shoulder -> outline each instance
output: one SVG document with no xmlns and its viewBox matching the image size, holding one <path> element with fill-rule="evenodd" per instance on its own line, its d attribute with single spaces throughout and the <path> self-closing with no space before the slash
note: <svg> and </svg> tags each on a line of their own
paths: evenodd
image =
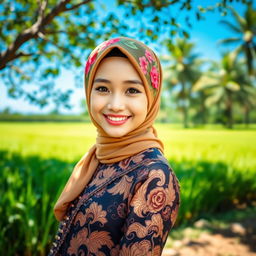
<svg viewBox="0 0 256 256">
<path fill-rule="evenodd" d="M 150 148 L 148 149 L 143 151 L 135 155 L 130 158 L 132 162 L 138 162 L 139 159 L 141 163 L 156 163 L 156 162 L 160 164 L 161 163 L 166 165 L 169 166 L 169 164 L 167 160 L 164 156 L 162 152 L 157 148 Z"/>
<path fill-rule="evenodd" d="M 165 187 L 170 187 L 170 185 L 174 183 L 177 178 L 176 177 L 168 161 L 164 156 L 162 152 L 157 148 L 149 148 L 145 150 L 126 159 L 119 162 L 118 165 L 118 169 L 120 169 L 120 172 L 133 177 L 134 184 L 139 187 L 142 183 L 151 181 L 149 185 L 157 185 L 161 184 Z"/>
<path fill-rule="evenodd" d="M 164 156 L 162 152 L 157 148 L 150 148 L 132 157 L 132 159 L 141 159 L 140 163 L 138 167 L 139 170 L 138 175 L 141 179 L 139 180 L 144 180 L 144 181 L 149 179 L 158 183 L 164 183 L 170 185 L 176 177 L 168 161 Z"/>
<path fill-rule="evenodd" d="M 161 169 L 164 171 L 169 173 L 172 170 L 168 161 L 163 154 L 158 148 L 150 148 L 140 153 L 144 156 L 143 157 L 141 164 L 145 165 L 145 166 L 148 170 L 149 171 L 156 169 Z"/>
<path fill-rule="evenodd" d="M 124 171 L 129 170 L 133 170 L 138 168 L 140 169 L 144 169 L 150 165 L 154 163 L 162 164 L 168 166 L 169 166 L 167 159 L 163 156 L 162 152 L 157 148 L 149 148 L 145 150 L 131 156 L 117 163 L 115 163 L 116 168 L 120 168 Z"/>
</svg>

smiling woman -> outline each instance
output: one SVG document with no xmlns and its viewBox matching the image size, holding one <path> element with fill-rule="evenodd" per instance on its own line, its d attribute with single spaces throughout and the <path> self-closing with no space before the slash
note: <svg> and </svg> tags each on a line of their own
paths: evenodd
<svg viewBox="0 0 256 256">
<path fill-rule="evenodd" d="M 162 141 L 158 137 L 153 124 L 159 110 L 162 75 L 160 62 L 154 52 L 141 42 L 128 38 L 123 37 L 108 40 L 97 47 L 88 58 L 85 69 L 85 81 L 86 99 L 91 119 L 97 130 L 96 144 L 82 158 L 75 167 L 54 208 L 55 217 L 60 221 L 60 226 L 49 255 L 161 255 L 164 246 L 169 232 L 175 222 L 179 207 L 179 186 L 175 175 L 163 154 L 164 150 Z"/>
</svg>

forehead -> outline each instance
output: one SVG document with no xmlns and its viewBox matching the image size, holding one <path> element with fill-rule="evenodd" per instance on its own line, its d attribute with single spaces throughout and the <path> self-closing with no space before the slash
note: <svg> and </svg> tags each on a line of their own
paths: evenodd
<svg viewBox="0 0 256 256">
<path fill-rule="evenodd" d="M 99 76 L 104 76 L 104 78 L 114 78 L 118 79 L 121 78 L 125 79 L 130 78 L 128 79 L 134 78 L 135 80 L 135 78 L 141 81 L 140 75 L 128 59 L 123 57 L 110 57 L 103 59 L 100 63 L 95 74 L 95 79 Z"/>
</svg>

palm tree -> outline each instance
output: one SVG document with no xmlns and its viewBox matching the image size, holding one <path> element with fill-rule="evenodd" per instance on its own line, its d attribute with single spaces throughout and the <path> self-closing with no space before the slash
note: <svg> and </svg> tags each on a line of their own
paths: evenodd
<svg viewBox="0 0 256 256">
<path fill-rule="evenodd" d="M 196 124 L 205 124 L 208 122 L 209 112 L 208 108 L 206 106 L 205 101 L 207 97 L 206 91 L 201 90 L 195 93 L 192 93 L 191 102 L 191 108 L 193 111 L 194 112 L 193 117 L 193 122 Z"/>
<path fill-rule="evenodd" d="M 201 76 L 198 80 L 193 87 L 193 91 L 205 90 L 209 95 L 206 100 L 206 106 L 210 106 L 217 105 L 218 108 L 223 106 L 224 110 L 224 116 L 226 119 L 226 124 L 228 128 L 232 128 L 233 124 L 233 104 L 235 100 L 238 96 L 243 98 L 243 101 L 247 101 L 246 100 L 250 94 L 246 93 L 245 87 L 250 85 L 248 85 L 248 78 L 245 73 L 243 69 L 244 65 L 238 62 L 237 55 L 237 51 L 235 52 L 229 52 L 224 54 L 220 62 L 213 62 L 211 67 L 208 72 Z"/>
<path fill-rule="evenodd" d="M 250 121 L 250 113 L 256 106 L 256 90 L 255 83 L 256 81 L 252 78 L 251 80 L 247 75 L 246 77 L 245 71 L 243 68 L 245 65 L 245 61 L 241 60 L 239 65 L 240 69 L 237 70 L 237 76 L 239 81 L 244 81 L 244 82 L 240 84 L 240 90 L 238 94 L 237 93 L 235 98 L 236 102 L 238 102 L 242 109 L 244 114 L 244 119 L 243 117 L 244 124 L 249 125 Z"/>
<path fill-rule="evenodd" d="M 250 123 L 250 113 L 252 110 L 252 109 L 256 107 L 256 89 L 248 84 L 246 85 L 244 85 L 241 90 L 241 94 L 240 92 L 238 96 L 237 94 L 237 100 L 242 107 L 243 108 L 244 116 L 244 123 L 247 125 L 251 124 Z"/>
<path fill-rule="evenodd" d="M 224 44 L 238 44 L 237 48 L 238 52 L 243 53 L 246 59 L 248 74 L 252 75 L 256 74 L 254 67 L 254 63 L 256 59 L 256 44 L 255 40 L 256 32 L 256 10 L 253 8 L 251 3 L 247 5 L 247 9 L 246 9 L 244 17 L 240 16 L 232 7 L 229 7 L 236 22 L 232 23 L 226 20 L 222 20 L 221 23 L 225 25 L 232 31 L 237 35 L 234 37 L 221 40 L 217 43 Z"/>
<path fill-rule="evenodd" d="M 200 77 L 200 67 L 203 62 L 200 58 L 198 54 L 193 53 L 194 47 L 194 43 L 189 42 L 185 39 L 177 38 L 175 43 L 173 44 L 169 42 L 166 44 L 169 52 L 171 55 L 164 59 L 171 63 L 171 65 L 167 67 L 168 72 L 167 70 L 166 74 L 169 74 L 165 81 L 167 85 L 169 90 L 173 92 L 176 91 L 177 95 L 178 106 L 182 113 L 183 117 L 183 122 L 184 128 L 188 127 L 189 116 L 188 113 L 190 105 L 191 97 L 191 91 L 193 83 Z"/>
</svg>

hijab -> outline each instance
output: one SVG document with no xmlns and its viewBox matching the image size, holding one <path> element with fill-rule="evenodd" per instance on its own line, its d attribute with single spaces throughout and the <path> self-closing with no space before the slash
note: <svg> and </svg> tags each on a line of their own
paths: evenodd
<svg viewBox="0 0 256 256">
<path fill-rule="evenodd" d="M 97 129 L 97 133 L 96 144 L 91 147 L 89 151 L 85 154 L 75 166 L 71 175 L 54 207 L 54 213 L 57 220 L 63 220 L 70 203 L 79 196 L 91 179 L 99 163 L 108 164 L 115 163 L 139 153 L 149 148 L 159 148 L 163 153 L 163 144 L 157 136 L 157 132 L 153 126 L 153 123 L 157 115 L 160 105 L 160 95 L 162 84 L 162 71 L 160 61 L 154 52 L 143 43 L 134 39 L 125 37 L 113 38 L 102 43 L 93 50 L 89 56 L 85 68 L 85 75 L 84 80 L 86 100 L 91 120 Z M 142 124 L 124 136 L 116 138 L 110 137 L 103 129 L 93 118 L 90 111 L 91 94 L 94 77 L 102 59 L 112 55 L 110 54 L 118 50 L 127 58 L 140 75 L 144 86 L 148 102 L 147 116 Z"/>
</svg>

